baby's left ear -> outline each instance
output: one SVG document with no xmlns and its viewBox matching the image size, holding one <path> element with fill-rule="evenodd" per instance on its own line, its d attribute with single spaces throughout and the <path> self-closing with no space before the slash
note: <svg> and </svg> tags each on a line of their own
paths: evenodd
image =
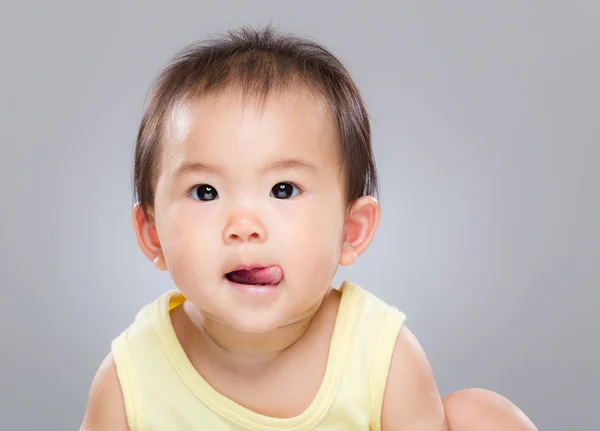
<svg viewBox="0 0 600 431">
<path fill-rule="evenodd" d="M 349 211 L 345 221 L 344 236 L 344 240 L 339 263 L 344 266 L 351 265 L 369 246 L 373 238 L 380 219 L 380 208 L 376 199 L 371 196 L 363 196 L 355 201 Z"/>
</svg>

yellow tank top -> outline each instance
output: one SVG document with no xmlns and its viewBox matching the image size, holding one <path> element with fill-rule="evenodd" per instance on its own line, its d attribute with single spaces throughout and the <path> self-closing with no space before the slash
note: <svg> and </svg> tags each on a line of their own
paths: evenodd
<svg viewBox="0 0 600 431">
<path fill-rule="evenodd" d="M 391 358 L 397 335 L 405 319 L 403 314 L 353 283 L 345 282 L 339 287 L 342 294 L 331 342 L 324 379 L 312 404 L 300 415 L 290 418 L 275 418 L 262 415 L 247 409 L 221 394 L 211 387 L 194 368 L 179 343 L 168 313 L 186 300 L 178 291 L 169 291 L 142 309 L 131 326 L 112 342 L 112 351 L 123 395 L 130 431 L 195 431 L 204 430 L 287 431 L 326 430 L 330 431 L 379 430 L 383 398 Z"/>
</svg>

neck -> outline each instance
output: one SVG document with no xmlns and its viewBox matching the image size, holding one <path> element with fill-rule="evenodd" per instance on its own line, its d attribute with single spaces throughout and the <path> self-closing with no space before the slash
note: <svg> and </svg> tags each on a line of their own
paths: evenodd
<svg viewBox="0 0 600 431">
<path fill-rule="evenodd" d="M 206 321 L 204 327 L 204 331 L 211 341 L 222 353 L 226 354 L 237 362 L 248 363 L 261 363 L 268 362 L 277 357 L 292 346 L 297 343 L 309 328 L 313 315 L 288 325 L 276 329 L 267 333 L 242 333 L 232 328 L 214 322 Z"/>
<path fill-rule="evenodd" d="M 201 335 L 203 347 L 210 349 L 211 353 L 220 360 L 235 367 L 244 366 L 263 365 L 269 363 L 298 342 L 306 333 L 314 320 L 321 305 L 320 303 L 300 317 L 292 322 L 265 333 L 246 333 L 204 316 L 191 303 L 188 307 L 187 314 L 194 325 Z"/>
</svg>

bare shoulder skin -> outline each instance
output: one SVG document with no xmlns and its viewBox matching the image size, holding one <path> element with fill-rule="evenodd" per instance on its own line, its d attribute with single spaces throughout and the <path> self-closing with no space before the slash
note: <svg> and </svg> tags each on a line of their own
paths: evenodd
<svg viewBox="0 0 600 431">
<path fill-rule="evenodd" d="M 111 353 L 109 354 L 101 364 L 93 380 L 90 391 L 87 408 L 80 431 L 129 431 L 124 404 L 123 396 L 118 379 L 116 367 Z"/>
<path fill-rule="evenodd" d="M 492 391 L 480 389 L 465 389 L 452 393 L 441 399 L 428 359 L 416 338 L 407 327 L 403 327 L 398 336 L 390 367 L 388 382 L 384 397 L 382 415 L 382 431 L 389 431 L 510 431 L 537 431 L 536 427 L 532 422 L 516 405 L 506 398 Z"/>
<path fill-rule="evenodd" d="M 387 431 L 445 431 L 449 430 L 445 416 L 444 407 L 427 358 L 421 346 L 416 338 L 408 328 L 403 327 L 398 336 L 391 363 L 387 385 L 384 397 L 382 416 L 382 430 Z"/>
</svg>

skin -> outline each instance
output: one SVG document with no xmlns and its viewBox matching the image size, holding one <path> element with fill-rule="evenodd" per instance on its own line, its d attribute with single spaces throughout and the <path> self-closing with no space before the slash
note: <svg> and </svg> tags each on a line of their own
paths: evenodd
<svg viewBox="0 0 600 431">
<path fill-rule="evenodd" d="M 224 92 L 179 105 L 167 122 L 168 135 L 156 184 L 155 203 L 148 220 L 139 206 L 134 207 L 132 220 L 140 248 L 157 269 L 168 272 L 187 301 L 170 314 L 178 338 L 195 368 L 215 389 L 251 410 L 277 417 L 290 417 L 300 414 L 310 404 L 321 384 L 340 294 L 329 287 L 338 265 L 351 265 L 370 245 L 380 220 L 379 204 L 371 197 L 363 197 L 348 205 L 344 193 L 345 177 L 340 164 L 338 137 L 328 108 L 320 98 L 299 86 L 269 96 L 264 105 L 257 106 L 252 99 L 243 101 L 235 92 Z M 383 404 L 382 423 L 383 430 L 443 430 L 452 429 L 521 430 L 536 429 L 514 405 L 495 393 L 471 390 L 455 393 L 441 400 L 426 355 L 410 330 L 404 327 L 398 336 Z M 127 430 L 127 422 L 114 362 L 109 353 L 93 381 L 88 406 L 81 430 Z M 239 265 L 277 265 L 283 270 L 283 279 L 278 287 L 265 296 L 248 295 L 234 288 L 224 275 Z M 292 184 L 290 199 L 276 199 L 270 190 L 283 181 Z M 199 200 L 208 190 L 198 185 L 208 185 L 219 194 L 217 200 Z M 285 387 L 299 388 L 293 398 L 279 396 Z M 289 372 L 300 361 L 305 364 L 304 373 Z"/>
</svg>

